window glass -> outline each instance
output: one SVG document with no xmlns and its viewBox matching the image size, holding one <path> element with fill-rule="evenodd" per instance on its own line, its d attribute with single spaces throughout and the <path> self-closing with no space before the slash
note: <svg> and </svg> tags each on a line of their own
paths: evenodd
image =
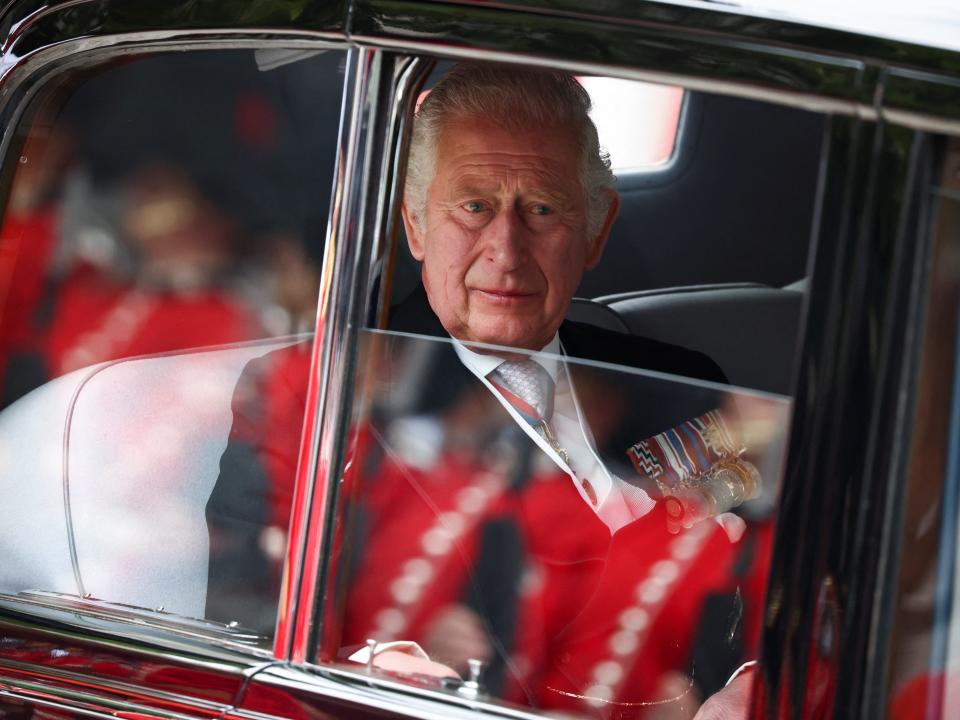
<svg viewBox="0 0 960 720">
<path fill-rule="evenodd" d="M 734 266 L 757 245 L 758 223 L 751 206 L 730 217 L 709 181 L 729 139 L 719 129 L 693 156 L 682 215 L 667 212 L 675 186 L 620 194 L 620 212 L 607 239 L 614 195 L 593 184 L 597 205 L 588 204 L 578 133 L 571 126 L 523 119 L 530 103 L 557 102 L 553 116 L 568 114 L 578 101 L 565 78 L 550 80 L 512 68 L 455 67 L 434 87 L 415 119 L 403 204 L 405 240 L 418 264 L 413 288 L 392 302 L 384 327 L 362 328 L 336 519 L 320 661 L 358 670 L 373 648 L 375 666 L 415 684 L 448 672 L 450 691 L 470 699 L 477 669 L 483 699 L 587 717 L 692 717 L 703 699 L 720 689 L 743 660 L 755 659 L 778 491 L 785 456 L 803 288 L 741 283 L 692 287 L 707 263 Z M 805 187 L 802 256 L 808 254 L 817 166 L 824 117 L 763 104 L 717 101 L 703 123 L 725 128 L 780 115 L 782 129 L 808 138 L 802 157 L 778 167 L 784 182 Z M 721 216 L 738 225 L 712 231 L 743 238 L 720 257 L 701 252 L 702 231 Z M 657 249 L 636 241 L 660 222 L 684 268 L 657 265 Z M 595 264 L 597 291 L 571 302 L 584 270 Z M 728 177 L 743 198 L 756 167 Z M 602 251 L 620 253 L 622 274 L 597 261 Z M 641 272 L 671 278 L 661 292 L 646 284 Z M 505 89 L 498 72 L 519 80 L 521 92 Z M 447 120 L 434 103 L 454 96 Z M 537 95 L 541 81 L 557 92 L 549 101 Z M 485 114 L 464 110 L 486 94 Z M 503 123 L 488 121 L 496 102 L 502 103 Z M 439 135 L 417 135 L 432 122 Z M 781 216 L 779 234 L 794 232 Z"/>
<path fill-rule="evenodd" d="M 261 430 L 279 417 L 290 418 L 282 441 L 288 456 L 296 457 L 303 409 L 281 406 L 284 374 L 309 367 L 342 93 L 343 52 L 198 51 L 126 58 L 62 76 L 42 90 L 27 108 L 6 163 L 8 190 L 0 235 L 0 390 L 0 490 L 6 510 L 0 525 L 0 591 L 60 593 L 224 623 L 236 622 L 262 636 L 273 634 L 295 466 L 253 454 Z M 261 359 L 279 348 L 288 348 L 283 366 Z"/>
<path fill-rule="evenodd" d="M 591 117 L 596 125 L 603 145 L 610 155 L 612 168 L 617 173 L 649 169 L 664 165 L 673 155 L 678 130 L 683 93 L 680 87 L 602 77 L 587 76 L 577 78 L 589 93 L 593 104 Z"/>
<path fill-rule="evenodd" d="M 960 360 L 958 328 L 960 304 L 960 184 L 956 170 L 960 165 L 960 143 L 954 138 L 946 143 L 942 176 L 932 181 L 927 198 L 932 207 L 933 260 L 929 286 L 929 303 L 922 345 L 910 463 L 905 485 L 903 546 L 892 627 L 891 672 L 888 712 L 891 718 L 952 717 L 960 713 L 960 626 L 957 604 L 960 575 L 957 571 L 958 525 L 960 426 Z"/>
<path fill-rule="evenodd" d="M 527 433 L 521 425 L 534 411 L 503 386 L 522 387 L 526 380 L 482 374 L 504 357 L 490 346 L 456 347 L 451 340 L 366 330 L 361 337 L 362 392 L 350 436 L 350 469 L 343 478 L 343 513 L 335 550 L 343 590 L 333 611 L 340 634 L 330 656 L 342 660 L 371 638 L 381 643 L 415 641 L 432 659 L 469 678 L 469 659 L 481 659 L 483 684 L 490 697 L 543 709 L 591 713 L 629 707 L 637 714 L 671 701 L 692 709 L 723 684 L 756 644 L 772 533 L 771 515 L 790 410 L 790 400 L 667 375 L 574 360 L 568 355 L 511 353 L 511 363 L 532 359 L 550 375 L 553 395 L 548 432 Z M 569 351 L 574 340 L 563 333 L 562 347 Z M 739 514 L 715 518 L 738 506 Z"/>
</svg>

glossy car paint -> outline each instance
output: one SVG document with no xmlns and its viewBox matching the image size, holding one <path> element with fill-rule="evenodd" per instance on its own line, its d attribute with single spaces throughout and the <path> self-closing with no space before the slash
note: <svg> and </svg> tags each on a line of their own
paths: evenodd
<svg viewBox="0 0 960 720">
<path fill-rule="evenodd" d="M 15 697 L 28 708 L 55 708 L 70 715 L 95 714 L 110 717 L 129 712 L 132 716 L 169 717 L 184 715 L 215 718 L 228 709 L 257 669 L 273 661 L 221 648 L 214 651 L 206 639 L 136 623 L 131 616 L 98 617 L 80 601 L 59 609 L 42 603 L 4 602 L 0 619 L 0 708 L 17 715 L 11 708 Z"/>
</svg>

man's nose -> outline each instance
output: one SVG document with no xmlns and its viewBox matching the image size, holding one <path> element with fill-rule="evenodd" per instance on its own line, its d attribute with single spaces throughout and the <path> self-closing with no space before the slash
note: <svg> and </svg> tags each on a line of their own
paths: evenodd
<svg viewBox="0 0 960 720">
<path fill-rule="evenodd" d="M 486 246 L 485 250 L 487 259 L 505 271 L 516 270 L 525 263 L 527 254 L 525 227 L 515 207 L 499 211 L 491 223 L 485 228 L 484 239 Z"/>
</svg>

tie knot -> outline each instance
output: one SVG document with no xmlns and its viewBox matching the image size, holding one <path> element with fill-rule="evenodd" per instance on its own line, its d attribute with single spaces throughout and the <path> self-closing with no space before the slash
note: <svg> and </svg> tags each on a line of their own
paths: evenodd
<svg viewBox="0 0 960 720">
<path fill-rule="evenodd" d="M 490 378 L 531 407 L 539 417 L 533 419 L 549 422 L 552 416 L 554 395 L 554 383 L 548 372 L 534 360 L 527 359 L 519 361 L 504 361 L 490 374 Z"/>
</svg>

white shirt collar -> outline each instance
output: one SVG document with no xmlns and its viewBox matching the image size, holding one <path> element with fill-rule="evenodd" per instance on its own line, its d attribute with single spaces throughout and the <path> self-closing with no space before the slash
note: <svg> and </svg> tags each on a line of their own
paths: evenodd
<svg viewBox="0 0 960 720">
<path fill-rule="evenodd" d="M 463 344 L 460 340 L 452 337 L 454 348 L 461 362 L 475 374 L 481 377 L 486 377 L 506 359 L 495 354 L 477 352 Z M 531 357 L 547 371 L 553 381 L 557 383 L 560 361 L 560 357 L 562 352 L 558 335 L 556 332 L 550 342 L 537 353 L 529 353 Z"/>
<path fill-rule="evenodd" d="M 644 500 L 638 500 L 634 507 L 629 510 L 620 491 L 614 492 L 614 479 L 597 455 L 582 416 L 568 373 L 564 368 L 562 349 L 557 334 L 539 353 L 531 353 L 532 358 L 543 366 L 551 376 L 557 389 L 555 415 L 561 437 L 572 440 L 566 446 L 585 462 L 581 466 L 592 466 L 595 460 L 600 472 L 592 472 L 589 480 L 596 494 L 597 506 L 593 508 L 612 531 L 645 514 L 653 507 L 653 501 L 643 494 Z M 490 383 L 487 376 L 505 360 L 501 355 L 475 352 L 453 337 L 454 350 L 465 367 L 483 383 L 524 431 L 570 478 L 588 506 L 594 507 L 574 471 L 529 425 Z M 574 422 L 564 433 L 557 416 L 564 414 Z"/>
</svg>

